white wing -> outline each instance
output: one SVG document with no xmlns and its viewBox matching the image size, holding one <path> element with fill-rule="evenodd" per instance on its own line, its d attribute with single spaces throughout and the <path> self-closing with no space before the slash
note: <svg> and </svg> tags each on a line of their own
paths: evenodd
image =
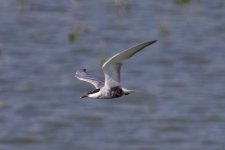
<svg viewBox="0 0 225 150">
<path fill-rule="evenodd" d="M 116 86 L 120 86 L 120 69 L 122 65 L 122 62 L 127 59 L 131 57 L 138 52 L 148 46 L 156 42 L 156 40 L 152 41 L 146 42 L 130 48 L 119 53 L 118 53 L 110 58 L 102 65 L 102 69 L 105 75 L 105 86 L 113 87 Z"/>
<path fill-rule="evenodd" d="M 94 77 L 87 73 L 86 69 L 84 69 L 76 71 L 75 77 L 79 79 L 80 80 L 85 81 L 91 84 L 97 89 L 99 89 L 104 86 L 104 82 L 102 81 L 101 81 L 95 77 Z"/>
</svg>

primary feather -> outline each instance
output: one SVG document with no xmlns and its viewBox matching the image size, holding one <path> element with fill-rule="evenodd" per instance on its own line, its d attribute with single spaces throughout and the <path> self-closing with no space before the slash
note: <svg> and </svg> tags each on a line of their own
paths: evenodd
<svg viewBox="0 0 225 150">
<path fill-rule="evenodd" d="M 104 86 L 104 82 L 91 75 L 88 73 L 87 73 L 86 69 L 81 69 L 83 70 L 78 70 L 75 75 L 75 77 L 76 77 L 80 80 L 85 81 L 91 84 L 97 89 L 99 89 Z"/>
<path fill-rule="evenodd" d="M 105 86 L 112 87 L 116 86 L 120 86 L 120 71 L 122 64 L 123 61 L 131 57 L 135 54 L 143 49 L 148 46 L 156 42 L 156 40 L 151 41 L 147 42 L 146 42 L 130 48 L 119 53 L 118 53 L 110 58 L 102 65 L 102 69 L 105 75 Z"/>
</svg>

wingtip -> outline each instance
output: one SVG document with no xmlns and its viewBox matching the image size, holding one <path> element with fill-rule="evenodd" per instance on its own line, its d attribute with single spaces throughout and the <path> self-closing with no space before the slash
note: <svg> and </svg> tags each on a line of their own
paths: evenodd
<svg viewBox="0 0 225 150">
<path fill-rule="evenodd" d="M 152 44 L 155 43 L 159 40 L 154 40 L 149 42 Z"/>
<path fill-rule="evenodd" d="M 76 76 L 77 75 L 78 75 L 83 72 L 85 72 L 86 74 L 87 70 L 85 69 L 79 69 L 81 70 L 77 70 L 75 73 L 75 78 Z"/>
</svg>

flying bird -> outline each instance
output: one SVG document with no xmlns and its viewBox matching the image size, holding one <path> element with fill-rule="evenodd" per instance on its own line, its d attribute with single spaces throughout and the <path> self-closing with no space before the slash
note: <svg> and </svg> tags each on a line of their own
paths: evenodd
<svg viewBox="0 0 225 150">
<path fill-rule="evenodd" d="M 85 97 L 100 99 L 109 99 L 121 97 L 121 96 L 128 95 L 134 92 L 134 90 L 131 90 L 121 87 L 120 80 L 120 71 L 123 61 L 129 58 L 146 47 L 156 42 L 158 41 L 156 40 L 151 41 L 145 42 L 135 46 L 116 54 L 108 59 L 102 66 L 102 69 L 105 77 L 105 81 L 102 81 L 95 77 L 94 77 L 88 73 L 86 69 L 78 70 L 74 76 L 80 80 L 85 81 L 91 84 L 96 88 L 80 97 L 81 98 L 87 98 Z"/>
</svg>

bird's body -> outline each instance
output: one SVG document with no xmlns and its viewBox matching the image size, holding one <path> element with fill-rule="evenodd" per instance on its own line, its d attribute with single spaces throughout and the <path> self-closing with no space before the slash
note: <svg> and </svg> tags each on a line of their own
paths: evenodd
<svg viewBox="0 0 225 150">
<path fill-rule="evenodd" d="M 108 99 L 120 97 L 135 92 L 132 90 L 126 89 L 121 87 L 120 80 L 120 71 L 122 64 L 123 61 L 131 57 L 138 52 L 148 46 L 156 42 L 156 40 L 152 41 L 146 42 L 130 48 L 119 53 L 118 53 L 110 58 L 102 65 L 102 69 L 104 73 L 105 77 L 105 81 L 104 82 L 94 77 L 87 73 L 86 69 L 80 70 L 77 71 L 75 77 L 76 77 L 80 80 L 82 80 L 90 83 L 95 86 L 95 90 L 89 92 L 81 97 L 82 98 L 88 97 L 91 98 L 104 99 Z"/>
<path fill-rule="evenodd" d="M 107 99 L 116 98 L 122 96 L 124 93 L 122 89 L 118 86 L 116 87 L 112 87 L 114 88 L 108 87 L 102 87 L 101 89 L 97 90 L 99 92 L 94 91 L 94 93 L 89 94 L 88 97 L 92 98 Z"/>
</svg>

